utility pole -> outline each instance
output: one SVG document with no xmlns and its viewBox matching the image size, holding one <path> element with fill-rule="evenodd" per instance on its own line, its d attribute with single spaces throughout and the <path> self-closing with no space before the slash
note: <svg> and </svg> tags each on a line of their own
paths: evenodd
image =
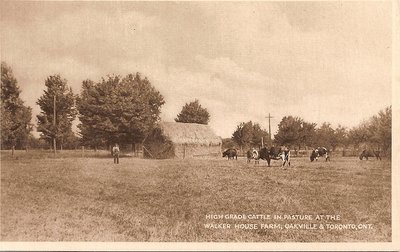
<svg viewBox="0 0 400 252">
<path fill-rule="evenodd" d="M 56 154 L 56 94 L 54 94 L 53 99 L 53 122 L 54 130 L 53 143 L 54 157 Z"/>
<path fill-rule="evenodd" d="M 271 137 L 271 123 L 270 122 L 271 118 L 273 118 L 270 114 L 269 112 L 267 119 L 268 117 L 269 132 L 268 131 L 269 135 L 269 140 L 270 144 L 272 140 Z"/>
</svg>

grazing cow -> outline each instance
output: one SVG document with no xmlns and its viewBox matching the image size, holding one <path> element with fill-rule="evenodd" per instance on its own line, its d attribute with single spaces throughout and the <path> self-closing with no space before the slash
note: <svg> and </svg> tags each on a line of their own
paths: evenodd
<svg viewBox="0 0 400 252">
<path fill-rule="evenodd" d="M 282 149 L 280 148 L 270 147 L 272 148 L 263 147 L 258 151 L 258 155 L 255 159 L 255 163 L 258 164 L 260 159 L 267 161 L 268 166 L 270 166 L 270 161 L 273 160 L 279 160 L 282 158 L 281 153 L 282 153 Z"/>
<path fill-rule="evenodd" d="M 227 155 L 229 161 L 230 158 L 231 159 L 235 159 L 235 157 L 237 161 L 237 150 L 233 148 L 230 148 L 225 151 L 223 153 L 222 157 L 226 157 Z"/>
<path fill-rule="evenodd" d="M 259 154 L 257 150 L 253 148 L 253 149 L 248 150 L 246 154 L 247 154 L 247 163 L 250 163 L 251 159 L 255 159 L 255 162 L 258 163 L 259 155 Z"/>
<path fill-rule="evenodd" d="M 319 147 L 312 151 L 312 152 L 310 156 L 310 159 L 312 163 L 315 159 L 317 161 L 319 156 L 325 156 L 325 160 L 327 161 L 330 160 L 329 154 L 328 150 L 324 147 Z"/>
<path fill-rule="evenodd" d="M 375 156 L 377 160 L 381 160 L 380 153 L 380 152 L 378 149 L 377 151 L 369 149 L 364 149 L 360 155 L 359 158 L 361 160 L 363 160 L 364 156 L 368 161 L 368 157 L 373 157 Z"/>
</svg>

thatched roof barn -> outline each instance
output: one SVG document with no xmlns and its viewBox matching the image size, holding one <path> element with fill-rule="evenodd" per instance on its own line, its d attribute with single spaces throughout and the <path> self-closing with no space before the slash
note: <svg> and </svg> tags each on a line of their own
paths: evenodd
<svg viewBox="0 0 400 252">
<path fill-rule="evenodd" d="M 180 159 L 197 157 L 218 156 L 221 154 L 222 139 L 213 132 L 211 128 L 207 125 L 191 123 L 161 122 L 146 139 L 144 143 L 144 153 L 145 157 L 154 158 L 182 158 Z"/>
</svg>

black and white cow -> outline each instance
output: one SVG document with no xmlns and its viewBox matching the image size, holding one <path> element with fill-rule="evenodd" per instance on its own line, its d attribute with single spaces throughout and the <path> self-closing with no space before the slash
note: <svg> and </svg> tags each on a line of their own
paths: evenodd
<svg viewBox="0 0 400 252">
<path fill-rule="evenodd" d="M 318 158 L 324 156 L 326 161 L 330 160 L 329 153 L 327 149 L 328 148 L 323 147 L 319 147 L 312 151 L 310 158 L 311 162 L 319 160 L 318 159 Z"/>
<path fill-rule="evenodd" d="M 270 166 L 271 159 L 272 160 L 281 160 L 282 158 L 282 166 L 283 166 L 287 163 L 290 167 L 290 150 L 285 148 L 277 148 L 273 146 L 269 148 L 268 147 L 264 147 L 262 148 L 258 151 L 254 149 L 247 152 L 248 161 L 249 163 L 251 159 L 255 159 L 255 164 L 259 164 L 259 159 L 267 161 L 268 166 Z"/>
<path fill-rule="evenodd" d="M 259 152 L 254 148 L 247 151 L 247 163 L 250 163 L 252 158 L 253 159 L 254 159 L 256 163 L 258 163 L 259 157 Z"/>
</svg>

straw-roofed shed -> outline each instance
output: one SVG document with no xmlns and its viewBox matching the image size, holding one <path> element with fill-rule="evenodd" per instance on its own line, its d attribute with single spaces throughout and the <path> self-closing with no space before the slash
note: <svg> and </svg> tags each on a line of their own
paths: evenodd
<svg viewBox="0 0 400 252">
<path fill-rule="evenodd" d="M 221 149 L 222 141 L 220 137 L 216 135 L 208 125 L 192 123 L 161 122 L 146 139 L 144 143 L 144 153 L 145 157 L 154 158 L 182 158 L 180 159 L 197 157 L 218 156 L 221 154 Z"/>
</svg>

